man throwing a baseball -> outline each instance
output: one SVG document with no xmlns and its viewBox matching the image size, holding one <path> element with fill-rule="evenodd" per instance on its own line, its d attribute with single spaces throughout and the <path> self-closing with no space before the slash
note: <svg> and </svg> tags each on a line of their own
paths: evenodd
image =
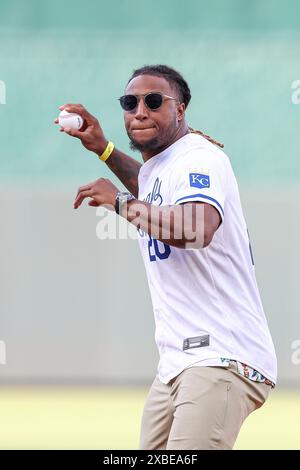
<svg viewBox="0 0 300 470">
<path fill-rule="evenodd" d="M 76 210 L 87 197 L 91 206 L 106 205 L 137 227 L 141 252 L 145 263 L 152 300 L 156 327 L 155 337 L 160 356 L 157 373 L 146 400 L 141 426 L 140 449 L 232 449 L 245 417 L 264 403 L 276 381 L 276 357 L 256 282 L 254 264 L 246 225 L 241 206 L 238 188 L 229 159 L 221 149 L 222 145 L 200 131 L 194 131 L 186 122 L 185 111 L 191 98 L 188 84 L 178 72 L 165 65 L 143 66 L 134 71 L 120 100 L 131 148 L 140 151 L 144 161 L 143 165 L 115 148 L 114 144 L 107 140 L 98 121 L 81 105 L 68 104 L 59 108 L 83 116 L 85 124 L 81 131 L 62 127 L 61 131 L 78 138 L 87 149 L 97 154 L 115 174 L 128 190 L 125 194 L 107 179 L 102 178 L 79 188 L 74 203 Z"/>
</svg>

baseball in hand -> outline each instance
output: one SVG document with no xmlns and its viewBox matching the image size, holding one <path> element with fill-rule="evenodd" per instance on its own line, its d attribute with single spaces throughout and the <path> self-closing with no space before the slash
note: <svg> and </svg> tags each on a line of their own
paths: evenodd
<svg viewBox="0 0 300 470">
<path fill-rule="evenodd" d="M 83 125 L 84 121 L 82 117 L 78 114 L 74 113 L 70 113 L 64 110 L 62 110 L 59 115 L 58 118 L 58 122 L 61 127 L 66 128 L 70 128 L 80 130 Z"/>
</svg>

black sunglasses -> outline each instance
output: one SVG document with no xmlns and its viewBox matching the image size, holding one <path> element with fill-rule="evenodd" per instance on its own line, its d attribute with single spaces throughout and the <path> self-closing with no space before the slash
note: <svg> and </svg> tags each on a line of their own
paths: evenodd
<svg viewBox="0 0 300 470">
<path fill-rule="evenodd" d="M 176 101 L 176 98 L 165 95 L 159 92 L 151 92 L 144 95 L 135 95 L 129 94 L 121 96 L 119 99 L 121 106 L 125 111 L 133 111 L 137 106 L 139 101 L 138 97 L 141 96 L 144 98 L 144 102 L 149 110 L 158 110 L 162 105 L 165 100 L 171 99 Z"/>
</svg>

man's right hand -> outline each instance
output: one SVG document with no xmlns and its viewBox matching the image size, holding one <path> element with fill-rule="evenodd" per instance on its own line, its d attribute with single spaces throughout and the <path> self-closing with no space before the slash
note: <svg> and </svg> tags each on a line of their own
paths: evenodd
<svg viewBox="0 0 300 470">
<path fill-rule="evenodd" d="M 60 131 L 77 138 L 80 139 L 84 147 L 91 151 L 96 153 L 97 155 L 101 155 L 105 149 L 108 142 L 103 133 L 102 129 L 98 120 L 92 115 L 80 104 L 66 104 L 59 107 L 60 111 L 64 110 L 71 113 L 76 113 L 82 116 L 84 120 L 83 126 L 80 130 L 60 127 Z M 54 123 L 58 125 L 58 119 L 55 119 Z"/>
</svg>

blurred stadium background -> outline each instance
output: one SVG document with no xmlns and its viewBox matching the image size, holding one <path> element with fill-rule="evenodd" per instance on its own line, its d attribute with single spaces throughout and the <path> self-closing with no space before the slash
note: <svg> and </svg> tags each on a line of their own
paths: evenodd
<svg viewBox="0 0 300 470">
<path fill-rule="evenodd" d="M 278 355 L 279 367 L 279 385 L 265 406 L 247 419 L 235 448 L 300 448 L 300 438 L 297 424 L 300 420 L 300 355 L 295 348 L 300 347 L 300 326 L 298 280 L 299 240 L 299 131 L 300 106 L 292 103 L 292 83 L 300 77 L 299 1 L 293 0 L 231 0 L 206 2 L 198 0 L 137 0 L 83 1 L 0 0 L 0 215 L 0 350 L 0 448 L 80 448 L 133 449 L 138 447 L 139 421 L 148 388 L 154 376 L 158 357 L 154 341 L 154 326 L 147 283 L 135 240 L 99 240 L 96 236 L 97 216 L 95 210 L 86 206 L 74 213 L 72 202 L 78 187 L 101 176 L 115 179 L 99 161 L 76 141 L 60 133 L 52 123 L 58 112 L 58 106 L 67 102 L 81 102 L 100 119 L 106 135 L 120 148 L 129 152 L 127 135 L 124 131 L 122 114 L 117 101 L 133 69 L 148 63 L 166 63 L 178 69 L 190 84 L 192 95 L 188 118 L 190 124 L 205 131 L 223 143 L 235 170 L 254 251 L 258 282 Z"/>
</svg>

